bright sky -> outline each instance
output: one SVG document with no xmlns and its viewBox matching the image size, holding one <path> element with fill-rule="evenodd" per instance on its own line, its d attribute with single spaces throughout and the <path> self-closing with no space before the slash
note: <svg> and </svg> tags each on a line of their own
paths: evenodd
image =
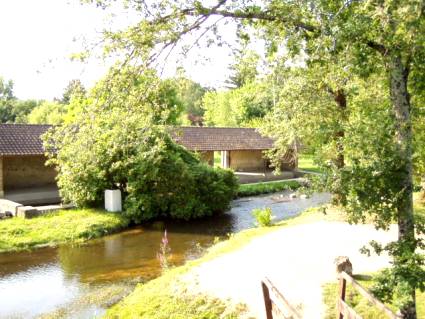
<svg viewBox="0 0 425 319">
<path fill-rule="evenodd" d="M 71 61 L 69 57 L 73 53 L 81 51 L 83 39 L 91 43 L 97 40 L 102 29 L 111 27 L 111 20 L 116 27 L 132 21 L 121 9 L 114 9 L 115 16 L 111 19 L 111 12 L 107 12 L 90 5 L 81 5 L 78 0 L 0 0 L 0 28 L 1 32 L 0 69 L 0 76 L 8 80 L 13 80 L 15 96 L 22 99 L 32 98 L 39 99 L 50 99 L 61 96 L 63 90 L 71 79 L 80 79 L 86 87 L 92 86 L 105 72 L 107 68 L 106 63 L 101 60 L 93 60 L 85 64 Z M 228 73 L 227 68 L 232 59 L 227 49 L 209 49 L 201 51 L 194 51 L 184 63 L 188 76 L 204 85 L 217 87 L 222 85 Z M 171 61 L 165 69 L 164 76 L 169 76 L 173 75 L 176 64 Z M 200 55 L 207 56 L 210 60 L 198 59 Z M 202 61 L 195 64 L 195 60 Z"/>
</svg>

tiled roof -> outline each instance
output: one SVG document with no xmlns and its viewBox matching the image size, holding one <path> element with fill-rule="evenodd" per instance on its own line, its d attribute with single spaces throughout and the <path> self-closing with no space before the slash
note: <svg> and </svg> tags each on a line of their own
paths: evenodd
<svg viewBox="0 0 425 319">
<path fill-rule="evenodd" d="M 188 149 L 196 151 L 212 151 L 241 150 L 265 150 L 273 148 L 273 140 L 267 137 L 262 136 L 255 128 L 237 128 L 215 127 L 177 127 L 172 130 L 172 135 L 176 142 L 184 146 Z"/>
<path fill-rule="evenodd" d="M 40 136 L 48 130 L 52 126 L 48 125 L 13 124 L 0 124 L 0 156 L 17 155 L 39 155 L 44 154 L 42 143 Z"/>
<path fill-rule="evenodd" d="M 208 127 L 177 127 L 172 129 L 172 136 L 176 142 L 184 146 L 189 150 L 200 151 L 250 150 L 265 150 L 273 147 L 273 140 L 267 137 L 261 136 L 256 129 L 250 128 L 230 128 Z M 40 136 L 52 126 L 48 125 L 13 124 L 0 124 L 0 156 L 23 155 L 40 155 L 44 154 L 42 143 Z"/>
</svg>

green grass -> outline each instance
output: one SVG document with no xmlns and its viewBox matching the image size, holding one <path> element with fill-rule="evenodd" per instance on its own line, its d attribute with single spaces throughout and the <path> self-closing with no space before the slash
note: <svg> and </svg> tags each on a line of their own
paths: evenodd
<svg viewBox="0 0 425 319">
<path fill-rule="evenodd" d="M 240 184 L 237 196 L 242 197 L 264 194 L 277 192 L 285 190 L 296 190 L 301 186 L 299 182 L 295 181 L 276 181 L 272 182 L 264 182 L 252 184 Z"/>
<path fill-rule="evenodd" d="M 316 165 L 314 164 L 313 159 L 313 155 L 305 154 L 300 154 L 298 161 L 298 168 L 301 170 L 314 172 L 318 173 L 322 173 L 321 172 L 320 168 Z"/>
<path fill-rule="evenodd" d="M 363 319 L 388 318 L 385 314 L 373 305 L 365 298 L 358 293 L 348 282 L 347 284 L 346 301 Z M 336 302 L 338 295 L 338 283 L 329 283 L 324 285 L 323 290 L 323 299 L 326 306 L 325 319 L 332 319 L 336 317 Z M 425 319 L 425 294 L 418 291 L 417 294 L 417 310 L 418 318 Z M 355 275 L 354 277 L 363 287 L 367 288 L 374 284 L 373 276 L 363 275 Z M 398 310 L 393 304 L 386 304 L 394 313 Z"/>
<path fill-rule="evenodd" d="M 420 196 L 421 198 L 421 194 L 419 192 L 415 192 L 413 196 L 414 198 L 414 205 L 415 217 L 425 219 L 425 202 L 422 202 Z"/>
<path fill-rule="evenodd" d="M 103 236 L 110 233 L 124 228 L 128 225 L 128 221 L 122 214 L 110 213 L 101 210 L 87 209 L 77 209 L 73 210 L 65 210 L 45 215 L 31 219 L 16 218 L 0 221 L 0 252 L 20 251 L 47 246 L 55 246 L 62 243 L 72 243 L 79 242 Z"/>
<path fill-rule="evenodd" d="M 200 294 L 192 295 L 181 286 L 176 279 L 184 270 L 182 267 L 170 271 L 162 276 L 145 284 L 139 284 L 133 292 L 122 301 L 107 311 L 105 318 L 123 318 L 168 319 L 203 319 L 224 318 L 229 319 L 238 318 L 240 313 L 243 312 L 244 308 L 230 306 L 228 302 L 223 301 Z"/>
</svg>

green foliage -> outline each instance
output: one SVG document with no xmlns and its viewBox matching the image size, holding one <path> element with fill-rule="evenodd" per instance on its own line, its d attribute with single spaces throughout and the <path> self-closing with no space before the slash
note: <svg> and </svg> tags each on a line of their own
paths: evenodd
<svg viewBox="0 0 425 319">
<path fill-rule="evenodd" d="M 13 84 L 12 80 L 6 81 L 0 76 L 0 123 L 25 123 L 27 115 L 36 107 L 41 103 L 35 100 L 19 100 L 14 96 L 13 89 Z"/>
<path fill-rule="evenodd" d="M 36 107 L 28 114 L 27 118 L 27 122 L 31 124 L 49 124 L 56 125 L 61 124 L 64 120 L 65 116 L 67 113 L 67 105 L 56 102 L 45 101 Z"/>
<path fill-rule="evenodd" d="M 237 182 L 232 172 L 210 168 L 202 164 L 195 155 L 173 142 L 162 124 L 175 122 L 178 112 L 174 103 L 175 93 L 170 82 L 162 82 L 152 73 L 147 72 L 142 76 L 134 75 L 131 70 L 122 70 L 118 73 L 114 71 L 93 90 L 82 106 L 83 111 L 76 114 L 74 119 L 54 129 L 45 136 L 45 145 L 50 158 L 50 163 L 58 166 L 58 185 L 63 199 L 81 206 L 96 205 L 102 201 L 105 189 L 119 189 L 123 192 L 125 214 L 136 222 L 162 217 L 188 219 L 211 215 L 225 210 L 237 189 Z"/>
<path fill-rule="evenodd" d="M 267 208 L 259 209 L 254 209 L 252 210 L 252 214 L 255 218 L 258 226 L 263 227 L 267 227 L 272 225 L 272 221 L 273 217 L 271 208 L 269 207 L 265 207 Z"/>
<path fill-rule="evenodd" d="M 276 149 L 269 153 L 273 163 L 278 163 L 282 157 L 292 148 L 302 146 L 301 152 L 314 154 L 314 161 L 322 166 L 328 162 L 337 162 L 338 157 L 341 153 L 341 147 L 344 143 L 343 135 L 348 126 L 347 121 L 350 114 L 349 110 L 343 108 L 336 102 L 333 94 L 344 81 L 348 81 L 343 74 L 334 78 L 328 79 L 325 74 L 331 70 L 320 67 L 310 69 L 300 68 L 290 68 L 277 66 L 270 78 L 277 90 L 276 102 L 271 111 L 267 114 L 261 128 L 262 132 L 275 138 Z M 355 84 L 351 82 L 345 84 L 345 90 L 355 90 Z"/>
<path fill-rule="evenodd" d="M 308 154 L 299 154 L 298 161 L 298 168 L 301 170 L 309 172 L 322 173 L 322 170 L 315 164 L 314 159 L 314 155 Z"/>
<path fill-rule="evenodd" d="M 85 88 L 79 79 L 74 79 L 70 81 L 69 82 L 67 86 L 64 90 L 62 97 L 58 102 L 65 105 L 70 104 L 71 100 L 77 98 L 84 98 L 86 94 L 86 90 Z"/>
<path fill-rule="evenodd" d="M 240 126 L 256 126 L 256 120 L 261 119 L 272 108 L 272 96 L 268 84 L 264 82 L 251 82 L 239 88 L 227 91 L 215 92 L 209 92 L 205 94 L 203 101 L 203 107 L 205 110 L 205 121 L 207 125 L 212 126 L 237 127 Z"/>
<path fill-rule="evenodd" d="M 236 179 L 231 171 L 211 168 L 201 163 L 189 152 L 168 139 L 162 146 L 160 141 L 156 141 L 155 145 L 146 145 L 147 149 L 138 151 L 138 157 L 134 160 L 134 165 L 129 171 L 127 188 L 128 196 L 125 202 L 126 214 L 138 222 L 158 217 L 168 217 L 182 219 L 189 219 L 212 215 L 226 210 L 237 189 Z"/>
<path fill-rule="evenodd" d="M 44 215 L 36 218 L 29 219 L 16 218 L 0 221 L 0 252 L 29 250 L 41 246 L 55 246 L 59 244 L 80 242 L 106 235 L 124 228 L 128 225 L 128 219 L 121 214 L 109 213 L 99 210 L 84 209 L 65 210 Z"/>
<path fill-rule="evenodd" d="M 13 94 L 13 83 L 11 80 L 7 81 L 8 82 L 4 81 L 2 77 L 0 77 L 0 123 L 9 123 L 14 121 L 13 108 L 13 102 L 15 98 Z"/>
<path fill-rule="evenodd" d="M 72 109 L 72 98 L 82 100 L 85 96 L 85 89 L 78 80 L 71 81 L 67 88 L 66 88 L 62 99 L 53 101 L 20 100 L 13 96 L 13 82 L 11 81 L 6 82 L 0 77 L 0 123 L 19 123 L 42 124 L 61 124 L 65 119 L 69 110 Z"/>
<path fill-rule="evenodd" d="M 231 88 L 239 88 L 247 84 L 251 83 L 255 81 L 258 75 L 257 67 L 258 67 L 260 57 L 255 51 L 249 50 L 245 46 L 241 46 L 243 47 L 235 54 L 235 58 L 236 62 L 230 66 L 232 73 L 230 77 L 225 83 Z"/>
<path fill-rule="evenodd" d="M 203 97 L 208 90 L 197 83 L 191 80 L 186 77 L 183 71 L 181 71 L 176 78 L 172 79 L 175 85 L 178 100 L 182 105 L 182 111 L 181 116 L 179 120 L 183 125 L 199 125 L 199 121 L 201 123 L 204 112 L 204 110 L 202 107 L 202 101 Z"/>
<path fill-rule="evenodd" d="M 34 100 L 19 100 L 17 99 L 13 101 L 12 108 L 13 106 L 12 112 L 13 122 L 16 123 L 28 123 L 28 115 L 36 108 L 41 104 L 43 103 L 42 101 Z"/>
<path fill-rule="evenodd" d="M 264 182 L 252 184 L 241 184 L 238 191 L 237 196 L 242 197 L 278 192 L 286 190 L 296 190 L 301 186 L 299 182 L 295 181 L 278 181 L 276 182 Z"/>
</svg>

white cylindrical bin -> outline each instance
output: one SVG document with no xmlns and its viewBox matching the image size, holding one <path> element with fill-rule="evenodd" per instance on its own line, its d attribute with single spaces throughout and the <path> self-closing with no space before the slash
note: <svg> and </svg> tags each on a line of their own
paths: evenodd
<svg viewBox="0 0 425 319">
<path fill-rule="evenodd" d="M 117 189 L 118 190 L 105 190 L 105 209 L 110 212 L 118 212 L 122 211 L 122 206 L 121 191 Z"/>
</svg>

